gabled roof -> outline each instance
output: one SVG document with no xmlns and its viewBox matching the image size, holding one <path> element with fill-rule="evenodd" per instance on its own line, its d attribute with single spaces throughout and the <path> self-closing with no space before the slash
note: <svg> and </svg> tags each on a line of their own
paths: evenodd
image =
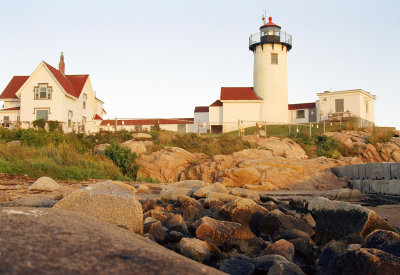
<svg viewBox="0 0 400 275">
<path fill-rule="evenodd" d="M 93 120 L 104 120 L 97 114 L 95 114 L 93 118 Z"/>
<path fill-rule="evenodd" d="M 226 100 L 262 100 L 262 99 L 258 97 L 254 91 L 253 87 L 221 87 L 221 91 L 220 98 L 221 101 Z"/>
<path fill-rule="evenodd" d="M 2 109 L 0 111 L 9 111 L 20 110 L 20 106 L 16 107 L 14 107 Z"/>
<path fill-rule="evenodd" d="M 223 104 L 220 100 L 216 100 L 215 102 L 210 105 L 210 107 L 216 107 L 223 106 Z"/>
<path fill-rule="evenodd" d="M 18 96 L 17 98 L 16 93 L 20 88 L 26 81 L 29 77 L 30 76 L 14 76 L 9 83 L 0 96 L 0 99 L 18 99 Z"/>
<path fill-rule="evenodd" d="M 288 106 L 288 110 L 292 110 L 307 109 L 312 109 L 316 108 L 316 103 L 314 102 L 310 102 L 312 103 L 305 103 L 293 104 L 289 104 Z"/>
<path fill-rule="evenodd" d="M 122 126 L 122 125 L 126 126 L 133 125 L 155 125 L 157 122 L 159 125 L 166 124 L 193 124 L 194 122 L 194 118 L 172 118 L 170 119 L 118 119 L 117 122 L 117 126 Z M 115 126 L 115 120 L 103 120 L 100 125 L 102 126 L 106 126 L 110 125 L 110 127 Z"/>
<path fill-rule="evenodd" d="M 80 95 L 82 91 L 83 87 L 86 82 L 86 81 L 89 76 L 88 74 L 80 75 L 63 75 L 61 72 L 45 62 L 44 63 L 67 93 L 77 98 L 79 98 Z"/>
<path fill-rule="evenodd" d="M 63 75 L 61 72 L 45 62 L 43 62 L 45 65 L 67 93 L 74 97 L 79 98 L 83 88 L 89 76 L 88 74 L 80 75 Z M 14 76 L 3 92 L 0 96 L 0 99 L 9 99 L 18 98 L 16 95 L 17 92 L 27 80 L 30 76 Z"/>
<path fill-rule="evenodd" d="M 196 106 L 194 112 L 194 113 L 205 112 L 209 112 L 209 106 Z"/>
</svg>

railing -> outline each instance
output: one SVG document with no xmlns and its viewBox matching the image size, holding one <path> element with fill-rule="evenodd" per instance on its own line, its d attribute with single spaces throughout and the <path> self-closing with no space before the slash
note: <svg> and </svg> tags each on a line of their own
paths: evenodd
<svg viewBox="0 0 400 275">
<path fill-rule="evenodd" d="M 249 47 L 251 48 L 255 46 L 256 44 L 260 44 L 262 40 L 262 38 L 273 37 L 279 37 L 278 41 L 275 42 L 286 44 L 291 48 L 292 46 L 292 35 L 282 31 L 277 31 L 272 34 L 268 34 L 267 32 L 260 32 L 250 35 L 249 40 Z"/>
</svg>

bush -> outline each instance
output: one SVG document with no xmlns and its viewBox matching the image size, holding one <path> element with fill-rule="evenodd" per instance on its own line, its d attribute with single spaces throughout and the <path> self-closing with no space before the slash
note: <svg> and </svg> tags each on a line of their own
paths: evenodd
<svg viewBox="0 0 400 275">
<path fill-rule="evenodd" d="M 46 123 L 47 122 L 43 119 L 37 119 L 39 120 L 34 120 L 33 123 L 32 123 L 35 128 L 41 129 L 45 129 Z"/>
<path fill-rule="evenodd" d="M 389 141 L 393 138 L 394 134 L 394 133 L 393 129 L 389 128 L 381 127 L 383 128 L 377 127 L 373 127 L 369 138 L 368 141 L 368 143 L 370 143 L 374 145 L 375 146 L 379 143 L 385 143 Z"/>
<path fill-rule="evenodd" d="M 118 144 L 112 142 L 111 146 L 107 147 L 105 151 L 105 156 L 111 159 L 124 175 L 134 180 L 136 179 L 137 173 L 139 166 L 135 164 L 136 157 L 137 157 L 136 153 L 132 153 L 129 148 L 127 148 L 123 147 Z"/>
<path fill-rule="evenodd" d="M 318 156 L 323 156 L 336 159 L 340 158 L 342 156 L 339 151 L 339 143 L 335 139 L 325 136 L 318 136 L 317 139 L 317 152 Z"/>
<path fill-rule="evenodd" d="M 47 122 L 48 128 L 49 132 L 60 131 L 64 130 L 62 128 L 62 124 L 58 121 L 49 121 Z"/>
</svg>

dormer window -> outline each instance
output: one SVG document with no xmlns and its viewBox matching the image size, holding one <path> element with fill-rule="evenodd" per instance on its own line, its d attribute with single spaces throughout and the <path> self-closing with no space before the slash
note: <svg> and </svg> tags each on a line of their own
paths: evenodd
<svg viewBox="0 0 400 275">
<path fill-rule="evenodd" d="M 42 83 L 37 86 L 34 87 L 34 99 L 36 100 L 51 99 L 52 93 L 52 87 L 48 86 L 48 84 L 46 83 Z"/>
<path fill-rule="evenodd" d="M 86 109 L 87 98 L 87 94 L 83 94 L 83 109 Z"/>
</svg>

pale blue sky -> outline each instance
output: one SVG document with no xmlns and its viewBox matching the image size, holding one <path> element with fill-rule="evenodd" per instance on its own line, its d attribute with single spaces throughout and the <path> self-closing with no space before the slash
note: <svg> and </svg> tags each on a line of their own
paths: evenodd
<svg viewBox="0 0 400 275">
<path fill-rule="evenodd" d="M 192 117 L 195 105 L 208 105 L 219 98 L 220 86 L 252 86 L 253 54 L 248 49 L 248 36 L 258 31 L 264 9 L 269 9 L 275 23 L 293 36 L 293 47 L 288 57 L 289 103 L 316 101 L 316 93 L 326 90 L 341 90 L 361 88 L 376 95 L 375 116 L 377 125 L 394 126 L 400 129 L 400 118 L 398 114 L 400 103 L 400 4 L 399 0 L 330 1 L 312 0 L 256 0 L 248 1 L 218 0 L 120 1 L 39 1 L 0 0 L 0 90 L 4 89 L 13 75 L 29 75 L 43 59 L 57 68 L 60 52 L 64 51 L 67 74 L 89 73 L 97 96 L 103 100 L 109 117 Z"/>
</svg>

